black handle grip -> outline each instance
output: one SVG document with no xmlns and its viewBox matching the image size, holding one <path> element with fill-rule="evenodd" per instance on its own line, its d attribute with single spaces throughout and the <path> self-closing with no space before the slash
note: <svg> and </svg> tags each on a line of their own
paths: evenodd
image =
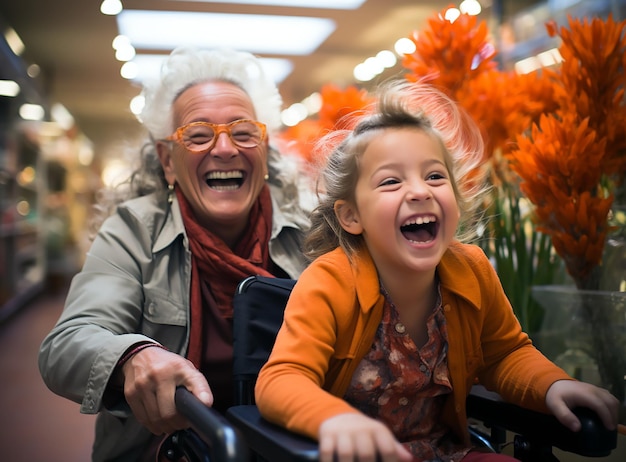
<svg viewBox="0 0 626 462">
<path fill-rule="evenodd" d="M 195 461 L 204 461 L 209 456 L 210 461 L 239 462 L 249 462 L 249 450 L 239 431 L 221 414 L 203 403 L 184 387 L 178 387 L 175 394 L 175 402 L 177 410 L 188 419 L 194 432 L 207 444 L 206 448 L 199 447 L 197 439 L 190 437 L 178 437 L 177 444 L 184 446 L 182 449 L 189 458 L 188 452 L 192 452 Z M 204 454 L 204 450 L 208 450 L 209 454 Z"/>
</svg>

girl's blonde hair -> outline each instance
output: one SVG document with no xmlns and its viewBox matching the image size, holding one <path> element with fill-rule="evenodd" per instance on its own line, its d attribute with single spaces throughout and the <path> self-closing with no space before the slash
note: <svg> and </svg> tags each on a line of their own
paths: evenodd
<svg viewBox="0 0 626 462">
<path fill-rule="evenodd" d="M 360 158 L 370 142 L 383 128 L 414 127 L 423 131 L 441 142 L 444 153 L 444 157 L 461 215 L 456 238 L 461 241 L 468 241 L 476 235 L 476 225 L 481 219 L 485 196 L 489 188 L 482 170 L 484 145 L 479 129 L 465 111 L 443 93 L 430 85 L 396 80 L 388 82 L 380 87 L 375 103 L 361 114 L 352 114 L 356 119 L 353 130 L 340 130 L 330 133 L 319 141 L 317 148 L 323 163 L 318 181 L 318 193 L 319 203 L 311 215 L 312 226 L 304 242 L 304 253 L 311 260 L 340 246 L 351 256 L 362 244 L 362 236 L 348 233 L 341 226 L 335 214 L 334 205 L 337 200 L 345 200 L 354 203 L 354 195 L 360 171 Z M 329 155 L 322 154 L 329 151 Z"/>
</svg>

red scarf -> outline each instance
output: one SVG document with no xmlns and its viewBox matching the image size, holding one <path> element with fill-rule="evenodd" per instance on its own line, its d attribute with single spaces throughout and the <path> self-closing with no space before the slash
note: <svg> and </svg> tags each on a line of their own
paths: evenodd
<svg viewBox="0 0 626 462">
<path fill-rule="evenodd" d="M 270 270 L 269 243 L 272 225 L 272 207 L 269 189 L 265 184 L 251 210 L 249 217 L 249 226 L 234 249 L 230 249 L 221 239 L 198 223 L 189 204 L 178 187 L 176 191 L 183 221 L 189 241 L 192 258 L 192 266 L 190 296 L 191 314 L 191 325 L 189 347 L 187 357 L 196 367 L 200 368 L 202 351 L 202 338 L 203 308 L 208 301 L 203 300 L 203 284 L 207 287 L 214 298 L 223 317 L 232 318 L 232 300 L 237 286 L 242 280 L 251 275 L 260 275 L 271 276 Z"/>
</svg>

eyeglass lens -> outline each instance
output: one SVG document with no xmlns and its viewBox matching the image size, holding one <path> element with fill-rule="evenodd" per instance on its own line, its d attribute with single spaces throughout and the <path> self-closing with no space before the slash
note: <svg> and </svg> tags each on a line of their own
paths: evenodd
<svg viewBox="0 0 626 462">
<path fill-rule="evenodd" d="M 220 132 L 224 131 L 228 133 L 230 138 L 235 145 L 242 148 L 251 148 L 259 145 L 262 140 L 263 132 L 256 124 L 246 121 L 240 121 L 229 125 L 216 128 L 207 123 L 192 124 L 184 128 L 182 132 L 182 140 L 184 145 L 191 151 L 200 151 L 207 150 L 211 148 Z"/>
</svg>

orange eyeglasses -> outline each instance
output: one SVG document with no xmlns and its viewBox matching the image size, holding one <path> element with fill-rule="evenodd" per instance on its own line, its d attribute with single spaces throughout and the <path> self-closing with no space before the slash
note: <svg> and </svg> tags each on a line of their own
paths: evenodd
<svg viewBox="0 0 626 462">
<path fill-rule="evenodd" d="M 241 148 L 252 148 L 257 146 L 265 139 L 266 133 L 266 125 L 257 121 L 246 119 L 240 119 L 227 124 L 215 124 L 201 121 L 188 124 L 180 127 L 176 129 L 175 133 L 165 139 L 178 142 L 191 152 L 196 153 L 204 153 L 213 148 L 219 135 L 223 132 L 227 133 L 234 145 Z"/>
</svg>

